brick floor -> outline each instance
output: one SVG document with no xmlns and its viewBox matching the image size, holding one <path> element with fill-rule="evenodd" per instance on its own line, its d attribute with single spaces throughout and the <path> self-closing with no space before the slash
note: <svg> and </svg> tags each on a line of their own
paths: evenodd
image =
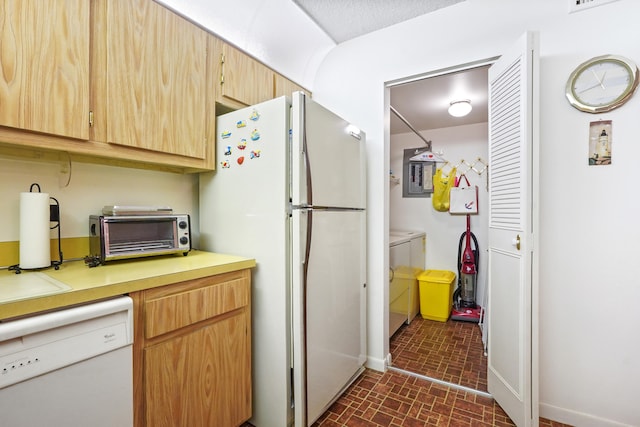
<svg viewBox="0 0 640 427">
<path fill-rule="evenodd" d="M 460 427 L 509 427 L 515 425 L 497 403 L 491 398 L 445 386 L 423 379 L 390 370 L 384 373 L 367 369 L 315 423 L 313 427 L 433 427 L 439 426 Z M 438 322 L 422 319 L 419 315 L 408 325 L 402 326 L 390 341 L 390 350 L 394 367 L 402 369 L 481 391 L 487 391 L 486 357 L 483 352 L 480 329 L 476 323 L 454 321 Z M 564 424 L 540 418 L 540 427 L 571 427 Z M 246 422 L 243 427 L 252 426 Z"/>
<path fill-rule="evenodd" d="M 455 384 L 482 391 L 487 391 L 487 359 L 484 355 L 480 328 L 476 323 L 455 321 L 441 322 L 423 319 L 418 314 L 409 325 L 403 325 L 393 336 L 390 340 L 390 350 L 393 366 L 402 369 Z"/>
<path fill-rule="evenodd" d="M 515 425 L 494 400 L 477 394 L 448 387 L 415 377 L 393 371 L 383 373 L 367 369 L 325 413 L 314 423 L 313 427 L 421 427 L 439 426 L 460 427 L 507 427 Z M 540 427 L 571 427 L 551 420 L 540 419 Z"/>
</svg>

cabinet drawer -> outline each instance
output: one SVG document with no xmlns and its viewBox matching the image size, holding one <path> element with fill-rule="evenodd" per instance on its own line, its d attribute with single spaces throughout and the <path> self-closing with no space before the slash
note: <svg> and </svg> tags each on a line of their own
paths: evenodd
<svg viewBox="0 0 640 427">
<path fill-rule="evenodd" d="M 205 286 L 155 298 L 147 298 L 145 305 L 145 338 L 152 338 L 163 334 L 240 308 L 249 305 L 250 299 L 250 280 L 244 277 L 233 279 Z"/>
</svg>

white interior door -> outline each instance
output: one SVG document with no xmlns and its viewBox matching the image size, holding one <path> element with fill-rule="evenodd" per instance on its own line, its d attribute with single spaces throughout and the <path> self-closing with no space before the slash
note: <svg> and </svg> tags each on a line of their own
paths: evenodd
<svg viewBox="0 0 640 427">
<path fill-rule="evenodd" d="M 489 182 L 488 311 L 488 390 L 517 426 L 538 426 L 537 305 L 536 243 L 537 235 L 537 170 L 538 166 L 537 119 L 538 114 L 537 85 L 538 72 L 537 33 L 526 33 L 509 52 L 503 55 L 489 70 L 489 151 L 490 177 Z"/>
</svg>

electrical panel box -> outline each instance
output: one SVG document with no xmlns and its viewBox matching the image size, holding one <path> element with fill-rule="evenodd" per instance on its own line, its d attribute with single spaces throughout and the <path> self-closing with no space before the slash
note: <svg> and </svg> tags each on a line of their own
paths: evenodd
<svg viewBox="0 0 640 427">
<path fill-rule="evenodd" d="M 404 149 L 403 166 L 403 197 L 430 197 L 433 192 L 433 177 L 435 173 L 435 162 L 431 161 L 413 161 L 409 159 L 422 151 L 427 151 L 424 149 Z"/>
</svg>

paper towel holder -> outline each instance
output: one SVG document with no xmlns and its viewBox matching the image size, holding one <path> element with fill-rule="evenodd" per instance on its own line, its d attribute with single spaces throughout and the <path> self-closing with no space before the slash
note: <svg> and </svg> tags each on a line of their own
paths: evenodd
<svg viewBox="0 0 640 427">
<path fill-rule="evenodd" d="M 55 270 L 59 270 L 60 265 L 63 263 L 63 254 L 61 248 L 61 238 L 60 215 L 60 205 L 58 200 L 52 196 L 48 198 L 56 204 L 49 204 L 49 221 L 57 223 L 49 229 L 53 229 L 57 228 L 58 240 L 58 248 L 59 260 L 51 262 L 50 266 L 45 268 L 54 267 Z M 18 263 L 9 267 L 8 271 L 15 271 L 15 274 L 20 274 L 23 270 Z M 40 184 L 34 183 L 30 187 L 30 192 L 33 192 L 34 187 L 37 187 L 37 192 L 41 192 Z M 44 268 L 39 268 L 35 270 L 40 270 Z"/>
<path fill-rule="evenodd" d="M 54 222 L 56 223 L 51 229 L 57 228 L 58 240 L 58 250 L 59 260 L 51 262 L 51 266 L 53 266 L 55 270 L 58 270 L 63 261 L 63 254 L 61 248 L 61 238 L 60 215 L 60 206 L 59 201 L 55 198 L 50 196 L 50 198 L 56 204 L 50 204 L 50 222 Z"/>
</svg>

